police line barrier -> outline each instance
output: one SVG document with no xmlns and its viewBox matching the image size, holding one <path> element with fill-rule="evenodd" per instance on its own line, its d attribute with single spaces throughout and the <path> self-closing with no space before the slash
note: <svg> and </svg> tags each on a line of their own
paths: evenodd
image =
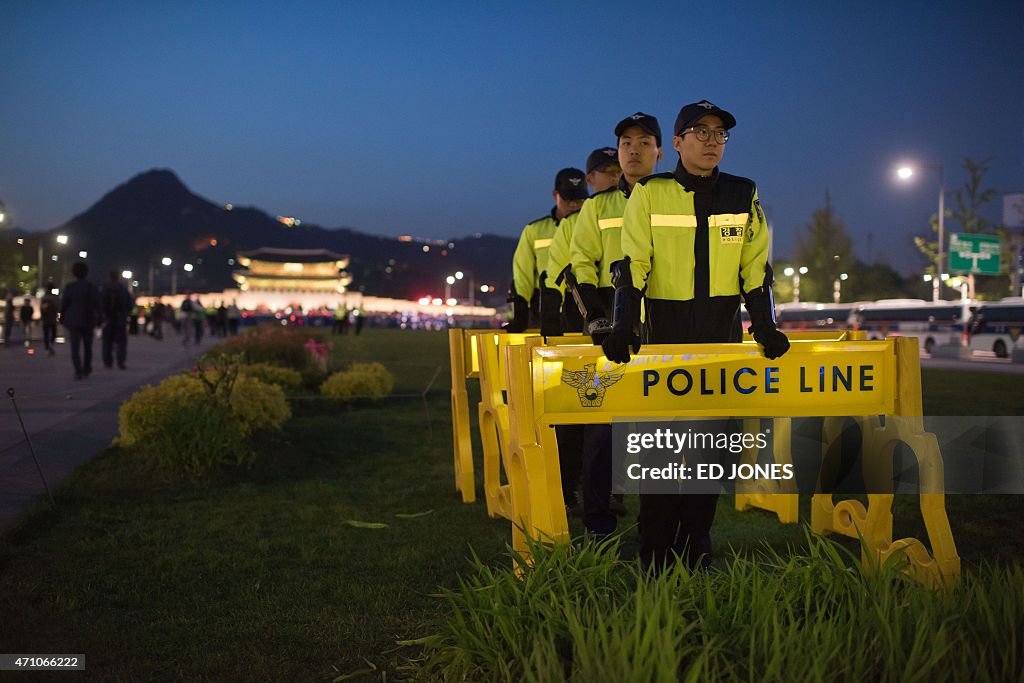
<svg viewBox="0 0 1024 683">
<path fill-rule="evenodd" d="M 505 459 L 513 524 L 513 548 L 527 555 L 526 536 L 550 542 L 565 542 L 570 537 L 562 499 L 554 425 L 610 423 L 621 415 L 641 419 L 697 417 L 783 418 L 775 434 L 782 453 L 787 449 L 789 417 L 824 416 L 823 457 L 833 456 L 843 422 L 852 415 L 864 432 L 863 451 L 875 471 L 885 471 L 897 443 L 906 443 L 917 459 L 922 477 L 941 482 L 942 466 L 934 436 L 923 432 L 919 355 L 916 338 L 896 338 L 879 341 L 816 341 L 794 338 L 790 352 L 780 360 L 766 360 L 754 344 L 648 345 L 627 366 L 607 362 L 599 348 L 588 346 L 544 346 L 538 336 L 505 346 L 510 451 Z M 818 493 L 812 497 L 812 529 L 820 533 L 838 533 L 863 539 L 862 563 L 868 570 L 897 555 L 905 563 L 909 576 L 932 587 L 955 581 L 961 572 L 941 493 L 921 494 L 920 505 L 932 553 L 917 538 L 892 539 L 894 494 L 869 493 L 867 508 L 854 499 L 833 503 L 831 494 Z M 823 378 L 837 372 L 844 382 L 826 382 Z M 887 422 L 878 417 L 890 415 L 909 418 Z M 746 495 L 767 496 L 755 491 Z"/>
<path fill-rule="evenodd" d="M 508 334 L 494 329 L 454 329 L 449 329 L 449 337 L 455 488 L 464 503 L 471 503 L 476 501 L 475 474 L 472 446 L 467 381 L 479 379 L 481 398 L 478 408 L 478 422 L 483 452 L 484 483 L 485 499 L 489 516 L 513 519 L 508 485 L 501 482 L 503 455 L 510 451 L 510 442 L 504 348 L 509 344 L 518 345 L 530 337 L 539 338 L 538 332 Z M 755 507 L 776 511 L 782 521 L 797 521 L 788 510 L 797 504 L 793 501 L 772 498 L 768 491 L 750 491 L 738 495 L 736 505 L 739 510 Z M 790 338 L 797 340 L 839 341 L 865 338 L 864 333 L 852 331 L 791 332 Z M 589 339 L 580 334 L 548 339 L 550 345 L 570 344 L 589 345 Z M 752 342 L 750 335 L 745 335 L 745 342 Z"/>
</svg>

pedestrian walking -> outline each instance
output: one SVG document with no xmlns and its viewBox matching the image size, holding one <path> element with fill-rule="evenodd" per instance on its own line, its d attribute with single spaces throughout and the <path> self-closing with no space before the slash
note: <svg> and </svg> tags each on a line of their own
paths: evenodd
<svg viewBox="0 0 1024 683">
<path fill-rule="evenodd" d="M 65 287 L 61 302 L 60 318 L 67 332 L 71 347 L 71 357 L 75 373 L 75 379 L 80 380 L 90 375 L 92 371 L 92 355 L 93 331 L 100 320 L 99 301 L 99 293 L 96 287 L 86 279 L 88 274 L 88 267 L 83 261 L 77 261 L 72 266 L 72 273 L 76 280 Z"/>
</svg>

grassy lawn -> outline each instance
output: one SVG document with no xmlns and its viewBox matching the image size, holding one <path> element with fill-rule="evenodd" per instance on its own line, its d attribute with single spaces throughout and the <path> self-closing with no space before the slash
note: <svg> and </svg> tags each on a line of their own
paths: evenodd
<svg viewBox="0 0 1024 683">
<path fill-rule="evenodd" d="M 40 509 L 0 540 L 0 652 L 85 653 L 88 671 L 105 680 L 326 680 L 362 670 L 364 678 L 395 680 L 408 675 L 407 660 L 419 651 L 395 642 L 425 636 L 448 605 L 434 596 L 440 587 L 454 588 L 472 550 L 487 564 L 505 566 L 510 523 L 487 518 L 479 485 L 477 504 L 462 505 L 453 488 L 446 333 L 370 330 L 361 337 L 336 337 L 337 352 L 345 358 L 382 361 L 397 377 L 396 394 L 417 395 L 435 378 L 426 401 L 411 395 L 344 409 L 316 398 L 294 402 L 294 416 L 282 431 L 260 442 L 262 458 L 252 470 L 204 485 L 165 482 L 143 469 L 129 451 L 114 447 L 80 469 L 57 491 L 58 513 Z M 1024 555 L 1024 538 L 1014 533 L 1024 512 L 1020 497 L 948 497 L 950 521 L 968 572 L 985 559 L 1017 564 Z M 978 414 L 1024 414 L 1024 399 L 1013 376 L 924 371 L 925 412 L 961 414 L 964 388 L 971 388 L 971 412 Z M 784 552 L 807 546 L 801 525 L 783 527 L 765 512 L 736 513 L 723 498 L 715 528 L 719 548 L 752 549 L 765 543 Z M 899 500 L 897 532 L 922 534 L 911 500 Z M 359 523 L 383 523 L 385 528 L 365 528 Z M 634 552 L 627 538 L 623 555 Z"/>
</svg>

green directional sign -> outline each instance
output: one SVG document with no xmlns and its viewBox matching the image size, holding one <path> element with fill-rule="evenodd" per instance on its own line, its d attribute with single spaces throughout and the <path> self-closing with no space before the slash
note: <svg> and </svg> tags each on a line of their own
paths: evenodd
<svg viewBox="0 0 1024 683">
<path fill-rule="evenodd" d="M 968 273 L 990 275 L 997 275 L 1000 271 L 1000 237 L 993 235 L 958 233 L 952 233 L 950 237 L 949 250 L 949 270 L 953 273 Z"/>
</svg>

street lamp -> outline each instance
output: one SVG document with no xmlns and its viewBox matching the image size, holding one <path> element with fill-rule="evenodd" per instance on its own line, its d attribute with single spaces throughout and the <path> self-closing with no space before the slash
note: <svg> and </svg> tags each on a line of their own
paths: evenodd
<svg viewBox="0 0 1024 683">
<path fill-rule="evenodd" d="M 148 269 L 148 293 L 150 297 L 154 296 L 154 273 L 155 265 L 150 261 Z M 160 262 L 165 267 L 170 266 L 173 262 L 171 258 L 167 257 L 163 257 Z M 172 272 L 172 281 L 174 280 L 176 274 Z M 176 289 L 175 283 L 172 283 L 172 290 Z"/>
<path fill-rule="evenodd" d="M 936 274 L 942 274 L 944 258 L 944 167 L 941 163 L 923 163 L 922 166 L 939 169 L 940 181 L 938 219 L 938 245 L 936 263 Z M 907 181 L 914 175 L 915 171 L 912 166 L 903 166 L 897 169 L 897 176 L 900 180 Z M 938 302 L 941 298 L 941 280 L 935 277 L 932 281 L 933 291 L 933 301 Z M 947 276 L 942 276 L 943 280 Z"/>
<path fill-rule="evenodd" d="M 841 298 L 841 282 L 848 279 L 848 273 L 841 273 L 838 278 L 834 282 L 834 292 L 833 290 L 834 303 L 839 303 Z"/>
<path fill-rule="evenodd" d="M 792 267 L 788 267 L 784 269 L 784 273 L 787 277 L 791 276 L 793 279 L 793 303 L 799 303 L 799 292 L 800 276 L 804 275 L 808 272 L 808 268 L 804 266 L 800 266 L 797 270 Z"/>
<path fill-rule="evenodd" d="M 44 255 L 43 240 L 40 238 L 38 245 L 38 261 L 37 284 L 37 290 L 42 291 L 44 284 Z M 59 245 L 64 246 L 68 244 L 69 238 L 66 234 L 60 234 L 56 236 L 55 240 Z M 56 254 L 52 254 L 51 259 L 54 263 L 59 260 Z M 64 265 L 64 274 L 63 279 L 66 280 L 66 262 Z"/>
</svg>

